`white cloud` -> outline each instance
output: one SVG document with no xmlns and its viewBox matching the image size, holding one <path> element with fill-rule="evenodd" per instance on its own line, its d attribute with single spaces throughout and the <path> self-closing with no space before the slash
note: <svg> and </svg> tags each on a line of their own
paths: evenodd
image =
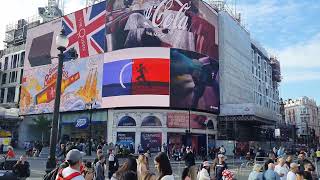
<svg viewBox="0 0 320 180">
<path fill-rule="evenodd" d="M 281 65 L 281 69 L 283 78 L 283 82 L 303 81 L 306 80 L 320 80 L 320 59 L 319 55 L 320 45 L 320 32 L 305 42 L 301 42 L 279 50 L 268 48 L 268 52 L 271 54 L 276 55 L 280 61 Z"/>
<path fill-rule="evenodd" d="M 320 44 L 320 33 L 319 33 L 313 37 L 309 40 L 308 41 L 299 43 L 285 48 L 281 50 L 270 50 L 273 51 L 279 58 L 283 69 L 284 68 L 314 68 L 319 67 L 320 69 L 320 60 L 319 56 Z"/>
<path fill-rule="evenodd" d="M 66 14 L 68 14 L 81 9 L 85 7 L 86 3 L 86 1 L 84 0 L 67 0 L 69 1 L 65 1 L 64 8 L 65 15 Z"/>
<path fill-rule="evenodd" d="M 37 16 L 38 14 L 38 7 L 45 7 L 49 1 L 45 0 L 13 0 L 7 1 L 1 0 L 0 13 L 0 49 L 3 49 L 3 42 L 5 38 L 5 32 L 7 23 L 8 24 L 15 23 L 20 19 L 26 19 L 32 16 Z M 85 7 L 85 0 L 64 0 L 65 4 L 65 13 L 70 13 Z"/>
</svg>

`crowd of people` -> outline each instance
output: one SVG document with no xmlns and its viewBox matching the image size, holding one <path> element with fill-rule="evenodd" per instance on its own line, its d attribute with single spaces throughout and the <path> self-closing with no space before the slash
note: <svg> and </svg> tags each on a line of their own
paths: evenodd
<svg viewBox="0 0 320 180">
<path fill-rule="evenodd" d="M 248 180 L 265 180 L 263 179 L 270 180 L 311 180 L 315 179 L 315 174 L 316 176 L 315 170 L 316 170 L 314 165 L 311 161 L 307 159 L 307 152 L 301 151 L 298 155 L 298 161 L 294 162 L 294 155 L 286 154 L 283 148 L 279 148 L 278 151 L 274 150 L 268 153 L 268 158 L 264 162 L 264 164 L 258 163 L 254 164 L 253 171 L 249 175 Z M 260 163 L 262 161 L 258 158 L 266 157 L 264 153 L 260 148 L 258 153 L 257 151 L 257 158 Z"/>
<path fill-rule="evenodd" d="M 133 155 L 127 157 L 122 165 L 120 165 L 114 148 L 109 148 L 107 154 L 104 153 L 103 147 L 96 149 L 96 158 L 93 162 L 83 161 L 82 157 L 86 154 L 74 147 L 67 149 L 65 144 L 61 144 L 61 149 L 66 155 L 62 154 L 64 160 L 59 167 L 46 175 L 45 180 L 53 179 L 58 180 L 68 179 L 69 180 L 106 180 L 104 179 L 116 180 L 173 180 L 174 178 L 169 156 L 167 152 L 159 152 L 153 159 L 153 163 L 155 168 L 155 172 L 152 172 L 152 168 L 150 168 L 150 163 L 151 157 L 149 152 L 142 152 L 136 157 Z M 207 158 L 203 162 L 200 167 L 196 165 L 195 159 L 195 155 L 190 147 L 186 147 L 185 152 L 182 158 L 185 162 L 185 169 L 183 170 L 182 177 L 183 180 L 204 180 L 211 179 L 222 180 L 228 168 L 228 167 L 225 161 L 225 156 L 221 153 L 214 160 L 211 166 Z M 220 151 L 224 152 L 225 150 L 222 146 Z M 210 172 L 212 168 L 214 172 Z"/>
</svg>

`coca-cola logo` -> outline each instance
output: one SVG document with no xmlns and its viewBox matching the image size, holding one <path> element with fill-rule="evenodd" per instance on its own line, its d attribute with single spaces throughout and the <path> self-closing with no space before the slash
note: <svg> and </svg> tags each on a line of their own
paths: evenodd
<svg viewBox="0 0 320 180">
<path fill-rule="evenodd" d="M 189 17 L 185 16 L 185 12 L 191 8 L 191 2 L 183 4 L 180 0 L 163 0 L 159 3 L 152 3 L 145 5 L 144 16 L 152 22 L 152 26 L 156 28 L 173 29 L 183 30 L 187 30 Z M 174 4 L 174 3 L 178 4 L 180 7 L 179 11 L 172 12 L 172 8 Z"/>
</svg>

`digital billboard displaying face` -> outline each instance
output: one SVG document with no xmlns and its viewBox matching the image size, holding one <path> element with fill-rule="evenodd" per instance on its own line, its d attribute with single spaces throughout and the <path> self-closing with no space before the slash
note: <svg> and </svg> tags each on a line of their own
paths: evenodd
<svg viewBox="0 0 320 180">
<path fill-rule="evenodd" d="M 219 112 L 219 62 L 215 60 L 210 57 L 193 52 L 175 49 L 171 49 L 170 66 L 170 107 L 182 108 L 187 109 L 196 109 L 209 111 L 214 112 Z"/>
<path fill-rule="evenodd" d="M 101 78 L 102 71 L 103 55 L 95 55 L 87 58 L 65 63 L 63 69 L 61 93 L 62 93 L 61 98 L 60 111 L 68 111 L 85 110 L 85 104 L 93 100 L 95 103 L 94 108 L 101 108 L 101 88 L 102 76 Z M 37 67 L 24 71 L 24 75 L 21 89 L 20 104 L 20 114 L 28 114 L 53 113 L 56 85 L 57 69 L 57 65 L 47 65 L 49 66 Z"/>
<path fill-rule="evenodd" d="M 108 52 L 120 49 L 138 47 L 162 47 L 177 48 L 196 52 L 207 55 L 215 59 L 218 59 L 218 24 L 217 15 L 210 10 L 203 3 L 196 0 L 136 0 L 132 1 L 120 0 L 115 1 L 110 1 L 107 5 L 107 23 L 106 27 L 107 39 L 106 51 Z"/>
</svg>

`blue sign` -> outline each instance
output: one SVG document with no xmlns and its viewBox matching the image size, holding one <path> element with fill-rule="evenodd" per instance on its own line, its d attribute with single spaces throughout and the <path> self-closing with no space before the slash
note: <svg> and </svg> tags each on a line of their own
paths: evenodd
<svg viewBox="0 0 320 180">
<path fill-rule="evenodd" d="M 82 117 L 76 120 L 76 124 L 75 127 L 81 129 L 86 129 L 88 127 L 89 123 L 89 119 L 86 117 Z"/>
</svg>

